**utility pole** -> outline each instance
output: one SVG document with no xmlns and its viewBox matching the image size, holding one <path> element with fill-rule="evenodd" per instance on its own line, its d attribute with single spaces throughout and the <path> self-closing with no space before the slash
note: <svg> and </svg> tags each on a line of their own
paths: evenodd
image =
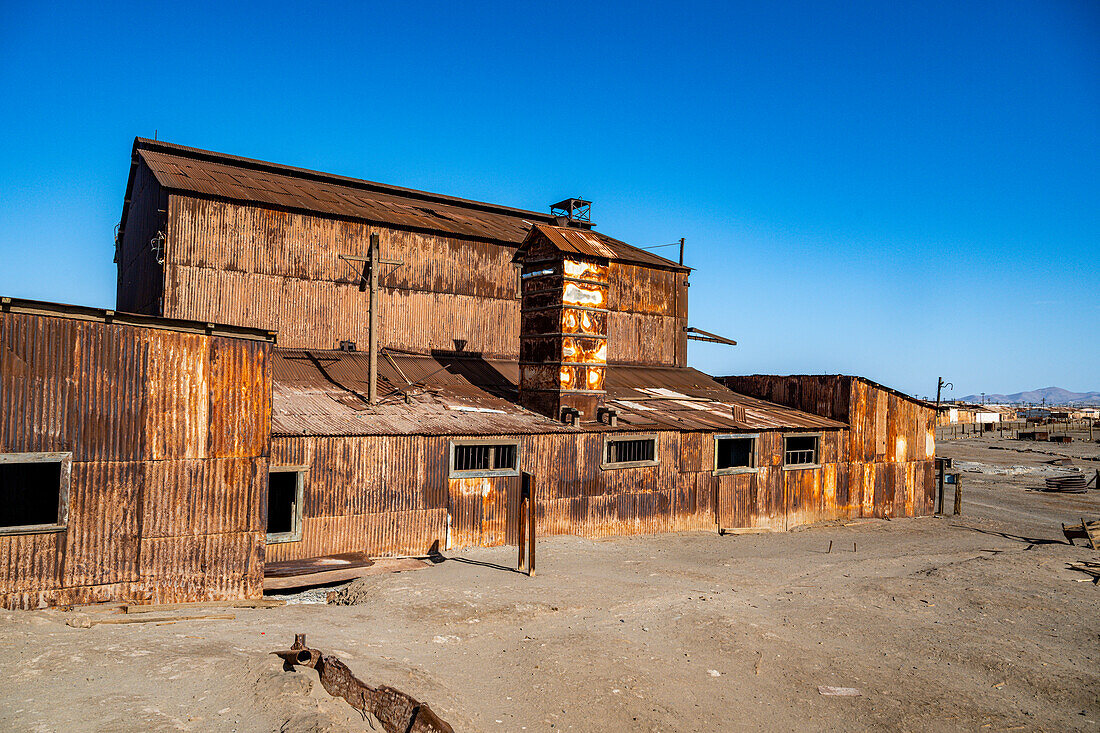
<svg viewBox="0 0 1100 733">
<path fill-rule="evenodd" d="M 953 384 L 949 382 L 945 382 L 942 377 L 938 377 L 937 394 L 936 400 L 937 408 L 937 414 L 939 409 L 941 400 L 941 392 L 943 387 L 949 387 L 953 390 Z"/>
<path fill-rule="evenodd" d="M 401 261 L 381 259 L 379 237 L 378 233 L 371 233 L 370 238 L 369 255 L 366 262 L 367 278 L 369 289 L 369 331 L 368 338 L 369 360 L 369 371 L 368 402 L 373 405 L 377 403 L 377 374 L 379 349 L 378 342 L 379 316 L 378 291 L 379 287 L 379 272 L 381 265 L 402 265 Z"/>
<path fill-rule="evenodd" d="M 682 266 L 684 262 L 684 252 L 685 238 L 681 237 L 679 243 L 679 264 Z"/>
</svg>

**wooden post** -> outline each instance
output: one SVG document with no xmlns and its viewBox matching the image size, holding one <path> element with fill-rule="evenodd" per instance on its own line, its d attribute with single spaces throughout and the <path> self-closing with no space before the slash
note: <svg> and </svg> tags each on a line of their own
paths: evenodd
<svg viewBox="0 0 1100 733">
<path fill-rule="evenodd" d="M 953 515 L 961 515 L 961 474 L 955 474 L 955 489 L 954 502 Z"/>
<path fill-rule="evenodd" d="M 944 487 L 945 471 L 942 458 L 936 462 L 939 463 L 938 478 L 938 507 L 937 514 L 944 514 Z"/>
<path fill-rule="evenodd" d="M 529 502 L 528 491 L 529 485 L 528 478 L 528 474 L 524 473 L 522 477 L 522 481 L 519 508 L 518 541 L 518 555 L 517 570 L 524 571 L 526 564 L 526 526 L 528 521 L 527 516 L 529 509 Z"/>
<path fill-rule="evenodd" d="M 536 520 L 536 484 L 533 475 L 526 473 L 524 475 L 528 488 L 528 508 L 527 512 L 528 524 L 527 538 L 528 542 L 528 573 L 529 577 L 535 576 Z"/>
</svg>

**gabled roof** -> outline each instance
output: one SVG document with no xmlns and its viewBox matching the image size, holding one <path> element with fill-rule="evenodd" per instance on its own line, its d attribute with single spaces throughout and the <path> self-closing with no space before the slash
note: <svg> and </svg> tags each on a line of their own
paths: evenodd
<svg viewBox="0 0 1100 733">
<path fill-rule="evenodd" d="M 534 223 L 516 254 L 516 259 L 521 258 L 526 249 L 536 241 L 541 239 L 558 251 L 566 255 L 575 254 L 614 261 L 624 262 L 665 269 L 688 271 L 689 269 L 645 250 L 627 244 L 585 228 L 567 227 L 538 223 Z"/>
<path fill-rule="evenodd" d="M 121 225 L 125 229 L 135 169 L 140 162 L 146 165 L 162 187 L 171 192 L 210 197 L 357 220 L 396 227 L 518 246 L 523 242 L 533 224 L 551 225 L 555 219 L 547 214 L 422 191 L 136 137 L 133 148 L 131 171 Z M 601 234 L 593 234 L 612 249 L 623 252 L 623 260 L 665 268 L 679 268 L 675 263 Z"/>
<path fill-rule="evenodd" d="M 508 435 L 550 433 L 603 432 L 613 429 L 591 420 L 573 428 L 518 406 L 519 365 L 517 361 L 487 360 L 474 355 L 442 353 L 432 356 L 385 352 L 379 360 L 379 404 L 368 405 L 369 356 L 363 352 L 275 350 L 272 428 L 275 435 Z M 609 366 L 606 373 L 607 405 L 618 410 L 618 431 L 670 430 L 724 432 L 778 429 L 805 430 L 846 428 L 843 423 L 735 393 L 695 369 Z M 734 418 L 734 405 L 744 408 L 744 420 Z"/>
</svg>

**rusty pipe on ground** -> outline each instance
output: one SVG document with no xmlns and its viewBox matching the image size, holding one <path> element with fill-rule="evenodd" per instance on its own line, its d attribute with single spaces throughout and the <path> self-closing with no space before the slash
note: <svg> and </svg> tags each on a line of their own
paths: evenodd
<svg viewBox="0 0 1100 733">
<path fill-rule="evenodd" d="M 297 634 L 290 649 L 271 652 L 284 660 L 286 667 L 307 666 L 317 670 L 322 685 L 330 695 L 342 697 L 363 715 L 372 714 L 381 722 L 387 733 L 454 733 L 453 728 L 437 716 L 427 705 L 396 689 L 386 686 L 374 688 L 357 679 L 349 668 L 337 658 L 306 647 L 304 634 Z"/>
</svg>

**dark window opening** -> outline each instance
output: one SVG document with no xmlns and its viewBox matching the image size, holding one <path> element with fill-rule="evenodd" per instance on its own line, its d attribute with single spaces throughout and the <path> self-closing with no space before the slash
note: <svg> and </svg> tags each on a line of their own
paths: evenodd
<svg viewBox="0 0 1100 733">
<path fill-rule="evenodd" d="M 268 519 L 267 530 L 268 535 L 287 534 L 292 534 L 296 532 L 299 513 L 298 500 L 299 473 L 295 471 L 274 471 L 269 473 Z"/>
<path fill-rule="evenodd" d="M 818 436 L 787 436 L 784 440 L 785 462 L 786 466 L 811 465 L 818 464 L 819 440 Z"/>
<path fill-rule="evenodd" d="M 656 450 L 656 437 L 636 439 L 611 439 L 606 442 L 605 465 L 651 462 L 655 462 Z"/>
<path fill-rule="evenodd" d="M 453 447 L 452 473 L 478 473 L 487 474 L 500 473 L 504 474 L 513 473 L 517 470 L 518 445 L 514 443 L 488 444 L 478 443 L 455 443 Z"/>
<path fill-rule="evenodd" d="M 61 521 L 62 462 L 52 461 L 48 462 L 36 462 L 0 463 L 0 526 L 7 529 L 47 525 L 60 525 Z"/>
<path fill-rule="evenodd" d="M 755 437 L 726 437 L 716 439 L 716 470 L 722 470 L 740 468 L 755 468 Z"/>
</svg>

